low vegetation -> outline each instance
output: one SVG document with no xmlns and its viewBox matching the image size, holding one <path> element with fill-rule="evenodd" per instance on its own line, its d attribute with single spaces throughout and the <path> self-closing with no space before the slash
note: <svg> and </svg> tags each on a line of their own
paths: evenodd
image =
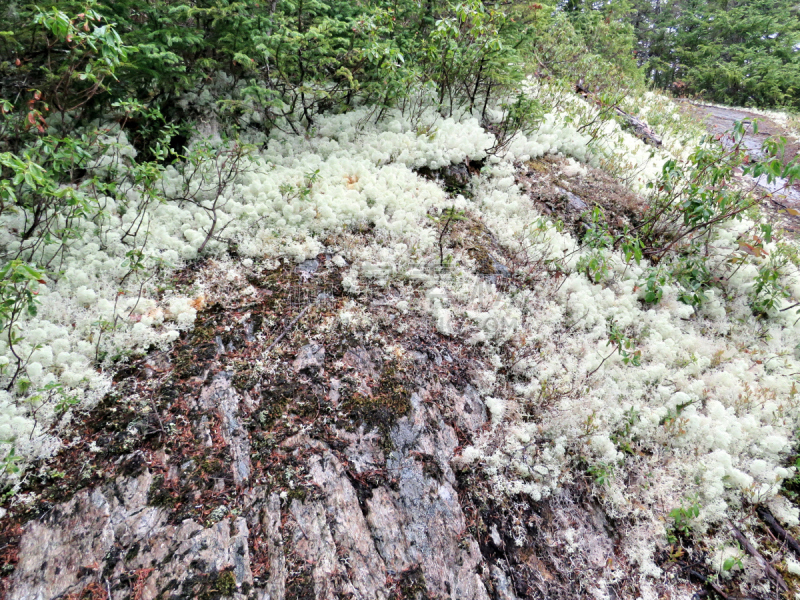
<svg viewBox="0 0 800 600">
<path fill-rule="evenodd" d="M 210 264 L 219 280 L 240 282 L 324 255 L 348 299 L 333 317 L 342 330 L 371 330 L 366 291 L 391 289 L 397 314 L 428 318 L 443 339 L 462 341 L 483 358 L 470 376 L 492 417 L 491 427 L 461 450 L 459 463 L 489 481 L 496 498 L 545 499 L 574 477 L 589 477 L 598 501 L 624 528 L 623 551 L 646 578 L 659 576 L 658 545 L 675 548 L 703 538 L 709 564 L 720 564 L 721 577 L 743 567 L 724 523 L 748 518 L 751 506 L 765 505 L 788 527 L 800 525 L 800 511 L 785 487 L 795 481 L 796 432 L 800 426 L 800 252 L 763 209 L 770 196 L 755 180 L 789 186 L 800 179 L 800 164 L 785 155 L 786 139 L 767 139 L 757 160 L 745 142 L 751 123 L 714 138 L 667 96 L 643 89 L 646 78 L 723 101 L 769 106 L 797 104 L 796 58 L 789 55 L 754 64 L 774 79 L 744 75 L 722 90 L 717 70 L 750 60 L 719 37 L 730 59 L 689 51 L 688 25 L 678 27 L 674 52 L 648 37 L 644 71 L 632 56 L 647 21 L 628 22 L 634 8 L 626 2 L 543 4 L 520 3 L 300 0 L 180 3 L 160 0 L 147 3 L 54 2 L 46 8 L 27 3 L 6 7 L 0 66 L 0 469 L 7 503 L 24 488 L 26 463 L 59 451 L 75 421 L 96 405 L 127 401 L 110 394 L 113 373 L 153 350 L 186 340 L 214 292 L 209 282 L 180 283 L 179 268 Z M 372 420 L 391 424 L 387 409 L 408 410 L 407 391 L 388 381 L 378 408 L 355 394 L 345 399 L 349 411 L 369 409 Z M 627 127 L 632 113 L 660 135 L 661 146 L 648 145 Z M 775 57 L 795 32 L 786 23 L 764 46 Z M 653 16 L 642 6 L 637 14 L 658 23 L 646 36 L 674 28 L 665 10 Z M 263 361 L 240 370 L 248 375 L 270 366 Z M 668 4 L 678 22 L 691 13 Z M 792 10 L 778 2 L 775 19 Z"/>
</svg>

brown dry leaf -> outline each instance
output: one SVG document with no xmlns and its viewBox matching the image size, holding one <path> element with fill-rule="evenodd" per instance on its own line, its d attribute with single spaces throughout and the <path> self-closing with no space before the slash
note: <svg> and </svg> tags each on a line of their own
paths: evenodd
<svg viewBox="0 0 800 600">
<path fill-rule="evenodd" d="M 553 581 L 554 577 L 546 567 L 543 561 L 542 561 L 531 551 L 521 553 L 524 563 L 539 573 L 540 576 L 547 582 Z"/>
<path fill-rule="evenodd" d="M 739 241 L 739 249 L 754 257 L 760 258 L 766 255 L 766 254 L 761 246 L 756 246 Z"/>
<path fill-rule="evenodd" d="M 206 303 L 206 295 L 202 294 L 190 302 L 191 306 L 196 310 L 199 311 L 203 309 Z"/>
</svg>

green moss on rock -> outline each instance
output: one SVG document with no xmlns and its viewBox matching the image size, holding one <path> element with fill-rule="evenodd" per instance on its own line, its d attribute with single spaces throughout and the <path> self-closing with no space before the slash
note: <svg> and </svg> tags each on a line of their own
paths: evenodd
<svg viewBox="0 0 800 600">
<path fill-rule="evenodd" d="M 228 570 L 219 574 L 215 586 L 217 591 L 223 596 L 232 596 L 237 588 L 235 576 L 233 572 Z"/>
</svg>

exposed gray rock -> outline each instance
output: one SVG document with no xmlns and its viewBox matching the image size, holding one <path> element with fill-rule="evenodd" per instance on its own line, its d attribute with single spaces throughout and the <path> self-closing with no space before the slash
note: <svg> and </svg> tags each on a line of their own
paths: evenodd
<svg viewBox="0 0 800 600">
<path fill-rule="evenodd" d="M 569 208 L 572 210 L 579 211 L 580 212 L 585 210 L 589 207 L 581 198 L 572 192 L 558 186 L 554 186 L 555 190 L 561 194 L 566 200 Z"/>
<path fill-rule="evenodd" d="M 470 536 L 462 537 L 456 533 L 465 531 L 464 517 L 458 499 L 458 495 L 451 485 L 452 473 L 448 463 L 457 444 L 456 436 L 450 427 L 445 425 L 440 429 L 430 425 L 443 425 L 436 406 L 425 404 L 421 395 L 413 394 L 411 400 L 413 409 L 411 415 L 400 420 L 392 433 L 392 440 L 396 449 L 387 459 L 387 470 L 395 473 L 397 492 L 382 496 L 378 508 L 387 519 L 392 515 L 402 523 L 402 531 L 383 543 L 384 552 L 388 542 L 394 553 L 400 552 L 401 562 L 390 565 L 400 572 L 412 565 L 420 565 L 428 590 L 435 597 L 451 597 L 468 600 L 488 598 L 485 588 L 475 570 L 482 558 L 476 542 Z M 444 482 L 433 476 L 444 467 Z M 417 459 L 420 455 L 427 458 L 425 463 Z"/>
<path fill-rule="evenodd" d="M 477 391 L 471 386 L 467 386 L 462 394 L 454 394 L 454 412 L 457 424 L 460 428 L 473 433 L 478 431 L 487 420 L 486 407 Z"/>
<path fill-rule="evenodd" d="M 316 434 L 310 427 L 285 429 L 281 439 L 271 441 L 254 427 L 264 413 L 282 428 L 283 392 L 272 392 L 260 401 L 258 388 L 239 393 L 232 370 L 221 370 L 194 395 L 188 395 L 190 456 L 138 451 L 119 461 L 142 466 L 139 472 L 81 491 L 24 526 L 16 568 L 8 581 L 8 600 L 49 600 L 87 597 L 86 590 L 103 590 L 110 600 L 167 600 L 228 597 L 237 600 L 362 599 L 511 600 L 528 597 L 575 598 L 574 589 L 591 588 L 597 597 L 605 597 L 608 585 L 590 573 L 601 573 L 615 554 L 611 528 L 599 506 L 579 504 L 569 493 L 555 497 L 559 509 L 545 518 L 525 513 L 525 503 L 509 513 L 513 526 L 501 516 L 482 521 L 453 467 L 464 441 L 487 427 L 486 407 L 475 388 L 436 384 L 417 387 L 391 422 L 354 423 L 349 417 Z M 322 367 L 326 350 L 319 344 L 302 347 L 295 360 L 282 365 L 288 379 L 309 381 L 307 387 L 338 411 L 357 393 L 364 406 L 387 401 L 386 394 L 396 394 L 388 361 L 379 350 L 357 346 L 341 353 L 338 376 L 323 384 L 295 374 Z M 578 564 L 565 550 L 564 530 L 574 531 L 590 548 Z M 571 585 L 577 568 L 599 583 Z M 541 541 L 531 536 L 525 520 L 543 532 Z M 301 392 L 291 383 L 279 389 L 290 395 Z M 439 348 L 434 354 L 451 356 L 447 348 Z M 425 359 L 423 369 L 434 369 L 433 362 Z M 422 364 L 410 357 L 407 364 Z M 301 398 L 314 411 L 314 403 Z"/>
<path fill-rule="evenodd" d="M 505 265 L 500 262 L 494 257 L 492 255 L 488 255 L 488 257 L 491 262 L 491 267 L 493 271 L 493 276 L 495 280 L 497 276 L 501 277 L 511 277 L 511 272 Z"/>
<path fill-rule="evenodd" d="M 233 573 L 237 587 L 252 586 L 247 525 L 244 518 L 225 518 L 209 528 L 190 519 L 179 525 L 168 525 L 166 510 L 147 505 L 148 493 L 153 482 L 153 475 L 146 471 L 137 478 L 122 478 L 102 490 L 86 490 L 42 519 L 29 522 L 20 547 L 20 560 L 13 576 L 8 600 L 47 600 L 80 591 L 90 583 L 99 581 L 110 589 L 112 600 L 121 600 L 130 596 L 127 589 L 115 589 L 117 582 L 133 573 L 142 600 L 152 600 L 165 590 L 170 590 L 171 597 L 192 594 L 197 582 L 229 569 Z M 234 598 L 245 598 L 241 593 Z M 124 558 L 115 560 L 121 554 Z"/>
<path fill-rule="evenodd" d="M 346 463 L 327 444 L 299 433 L 280 444 L 286 451 L 306 455 L 307 482 L 319 492 L 303 498 L 285 498 L 261 485 L 251 486 L 251 445 L 242 422 L 242 403 L 228 372 L 221 372 L 199 394 L 196 407 L 219 415 L 219 432 L 231 459 L 231 476 L 242 493 L 235 511 L 223 504 L 210 511 L 203 522 L 190 518 L 178 523 L 170 522 L 170 508 L 148 504 L 163 484 L 148 468 L 137 477 L 121 477 L 104 487 L 83 491 L 42 518 L 27 524 L 20 548 L 20 561 L 12 578 L 9 600 L 44 600 L 82 591 L 87 585 L 97 584 L 110 592 L 110 600 L 128 599 L 135 588 L 138 600 L 194 597 L 214 591 L 232 573 L 233 599 L 275 600 L 293 597 L 286 586 L 291 573 L 288 560 L 309 570 L 314 598 L 333 599 L 342 597 L 387 599 L 395 597 L 397 583 L 408 572 L 420 573 L 417 583 L 433 598 L 489 599 L 479 567 L 483 560 L 477 541 L 467 534 L 450 463 L 459 441 L 426 390 L 412 396 L 410 413 L 398 421 L 389 434 L 394 449 L 386 457 L 377 433 L 363 430 L 340 432 Z M 461 395 L 451 389 L 446 396 L 458 399 L 458 406 L 470 408 L 462 425 L 469 428 L 481 427 L 484 410 L 473 389 Z M 368 379 L 379 374 L 377 354 L 360 348 L 349 353 L 352 369 Z M 351 478 L 380 471 L 389 474 L 385 482 L 360 497 Z M 184 477 L 196 468 L 192 460 L 177 464 L 169 476 Z M 309 361 L 323 355 L 321 348 L 310 346 L 304 355 Z M 258 567 L 253 565 L 252 552 L 259 553 Z M 205 415 L 197 421 L 209 429 Z"/>
<path fill-rule="evenodd" d="M 298 526 L 295 530 L 293 544 L 299 555 L 314 565 L 313 578 L 317 598 L 335 598 L 351 594 L 357 597 L 385 598 L 389 595 L 385 588 L 386 566 L 375 548 L 370 530 L 361 510 L 356 493 L 346 476 L 342 464 L 331 454 L 326 452 L 321 456 L 314 457 L 310 471 L 314 482 L 322 489 L 325 501 L 305 503 L 294 500 L 291 507 L 291 513 Z"/>
<path fill-rule="evenodd" d="M 302 262 L 296 267 L 296 271 L 302 275 L 310 275 L 316 272 L 319 268 L 319 261 L 315 259 L 310 259 Z"/>
<path fill-rule="evenodd" d="M 263 533 L 262 542 L 266 545 L 267 549 L 269 572 L 269 578 L 258 596 L 258 600 L 277 600 L 285 598 L 285 592 L 287 573 L 281 533 L 281 515 L 280 500 L 277 493 L 272 493 L 263 507 L 260 518 Z"/>
<path fill-rule="evenodd" d="M 216 376 L 211 385 L 203 390 L 200 396 L 199 402 L 202 407 L 208 410 L 216 410 L 222 418 L 222 436 L 231 453 L 234 481 L 238 487 L 245 484 L 250 476 L 251 465 L 250 460 L 250 445 L 248 433 L 242 425 L 239 415 L 240 397 L 236 391 L 231 387 L 230 376 L 226 371 Z"/>
<path fill-rule="evenodd" d="M 467 165 L 462 163 L 463 164 L 449 165 L 441 169 L 442 177 L 448 190 L 461 190 L 469 184 L 471 177 Z"/>
<path fill-rule="evenodd" d="M 497 565 L 492 565 L 491 570 L 492 578 L 494 585 L 494 590 L 498 599 L 499 600 L 516 600 L 517 596 L 514 592 L 513 586 L 508 576 L 504 570 Z"/>
<path fill-rule="evenodd" d="M 305 370 L 315 371 L 322 368 L 324 365 L 325 350 L 323 346 L 319 344 L 309 344 L 301 348 L 293 364 L 294 370 L 298 373 Z"/>
<path fill-rule="evenodd" d="M 345 366 L 352 370 L 361 377 L 376 381 L 380 376 L 380 369 L 379 365 L 381 360 L 380 352 L 375 350 L 368 350 L 362 347 L 358 347 L 346 352 L 342 359 Z"/>
</svg>

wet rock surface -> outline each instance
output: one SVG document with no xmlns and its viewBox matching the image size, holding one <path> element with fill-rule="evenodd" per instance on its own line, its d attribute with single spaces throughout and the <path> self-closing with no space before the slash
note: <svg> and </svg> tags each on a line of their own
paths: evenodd
<svg viewBox="0 0 800 600">
<path fill-rule="evenodd" d="M 696 103 L 682 102 L 683 108 L 703 121 L 710 132 L 723 138 L 730 135 L 737 121 L 745 124 L 745 131 L 742 142 L 751 158 L 758 159 L 763 156 L 762 147 L 765 141 L 770 138 L 783 137 L 787 140 L 782 161 L 787 162 L 796 158 L 800 150 L 800 140 L 796 139 L 787 128 L 769 117 L 743 109 L 737 108 L 707 105 Z M 778 222 L 796 237 L 800 234 L 800 180 L 790 184 L 787 180 L 779 177 L 770 182 L 764 174 L 755 182 L 770 194 L 769 201 L 762 204 L 774 221 Z M 757 131 L 752 127 L 757 121 Z"/>
</svg>

